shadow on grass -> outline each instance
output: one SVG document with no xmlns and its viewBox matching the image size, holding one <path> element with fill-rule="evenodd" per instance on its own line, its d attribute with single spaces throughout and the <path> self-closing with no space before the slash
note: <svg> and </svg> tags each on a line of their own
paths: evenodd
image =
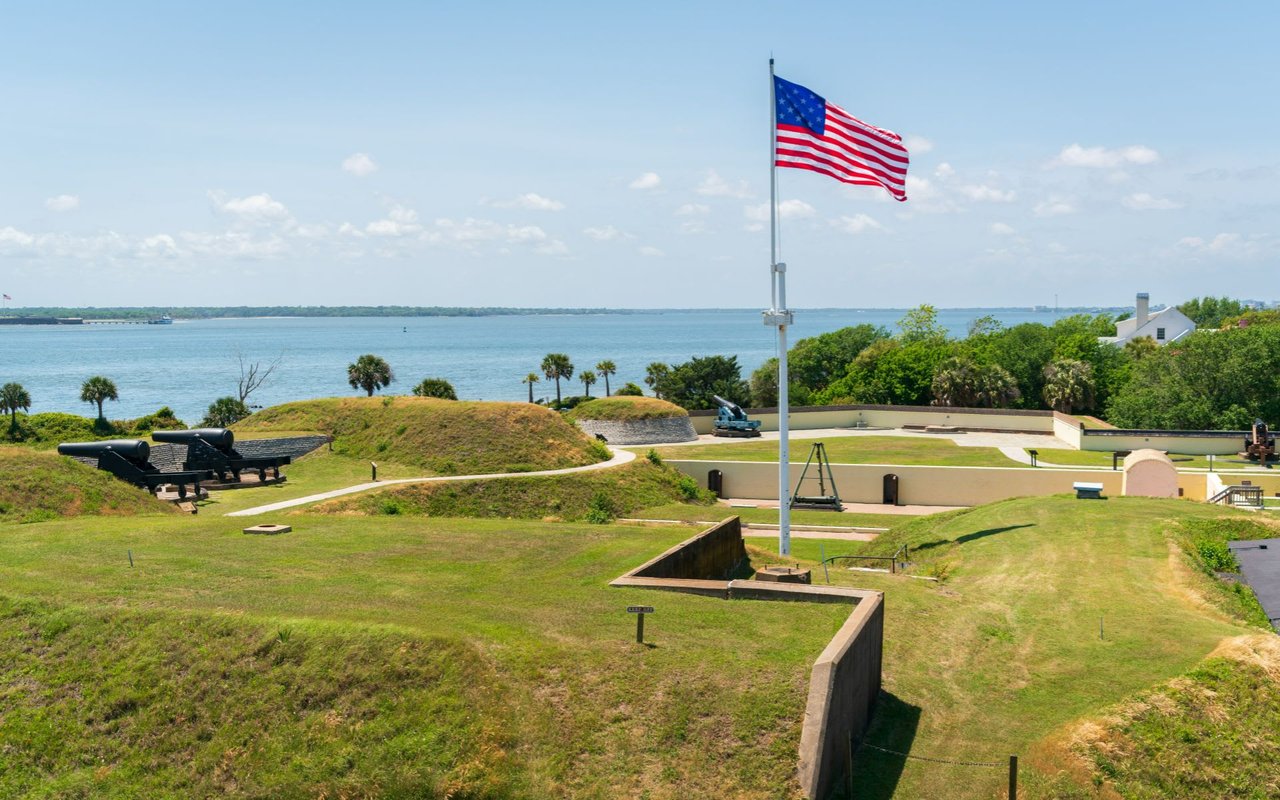
<svg viewBox="0 0 1280 800">
<path fill-rule="evenodd" d="M 962 535 L 954 539 L 942 540 L 937 540 L 916 545 L 911 547 L 912 553 L 951 544 L 962 544 L 989 536 L 1023 528 L 1034 527 L 1033 523 L 1022 524 L 986 529 Z"/>
<path fill-rule="evenodd" d="M 906 763 L 905 757 L 883 752 L 863 745 L 855 752 L 853 760 L 853 794 L 849 795 L 849 780 L 843 775 L 828 800 L 887 800 L 894 796 Z M 882 691 L 877 700 L 871 726 L 864 739 L 864 743 L 903 753 L 910 752 L 919 724 L 921 709 L 904 701 L 890 693 Z"/>
</svg>

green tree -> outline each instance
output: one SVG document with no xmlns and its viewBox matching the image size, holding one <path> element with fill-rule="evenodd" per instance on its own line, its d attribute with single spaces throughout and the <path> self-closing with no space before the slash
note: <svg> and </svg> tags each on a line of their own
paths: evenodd
<svg viewBox="0 0 1280 800">
<path fill-rule="evenodd" d="M 1179 305 L 1178 309 L 1195 323 L 1200 328 L 1216 329 L 1221 328 L 1227 319 L 1238 317 L 1245 312 L 1245 306 L 1238 300 L 1222 297 L 1206 296 L 1202 298 L 1195 298 Z"/>
<path fill-rule="evenodd" d="M 1087 362 L 1075 359 L 1063 358 L 1054 361 L 1045 367 L 1045 384 L 1043 397 L 1046 403 L 1051 409 L 1068 414 L 1076 410 L 1090 410 L 1095 404 L 1095 386 L 1092 366 Z"/>
<path fill-rule="evenodd" d="M 596 371 L 604 380 L 606 387 L 606 397 L 611 395 L 609 380 L 610 376 L 616 374 L 616 366 L 614 362 L 610 360 L 601 360 L 595 367 Z"/>
<path fill-rule="evenodd" d="M 717 356 L 696 357 L 687 362 L 672 367 L 667 375 L 661 378 L 655 388 L 662 398 L 690 410 L 717 408 L 713 396 L 717 395 L 735 402 L 749 396 L 749 386 L 741 377 L 741 372 L 736 356 Z"/>
<path fill-rule="evenodd" d="M 616 394 L 618 396 L 643 396 L 643 389 L 638 385 L 633 382 L 628 382 L 622 386 Z"/>
<path fill-rule="evenodd" d="M 902 344 L 898 339 L 878 342 L 869 347 L 855 359 L 845 376 L 832 384 L 814 400 L 820 403 L 861 403 L 907 405 L 928 405 L 931 401 L 933 376 L 940 364 L 955 353 L 956 345 L 944 339 L 934 339 Z"/>
<path fill-rule="evenodd" d="M 17 431 L 16 413 L 20 410 L 29 411 L 31 404 L 31 396 L 20 383 L 10 382 L 0 387 L 0 412 L 6 412 L 10 414 L 11 420 L 9 429 L 11 434 Z"/>
<path fill-rule="evenodd" d="M 1137 362 L 1153 354 L 1159 350 L 1160 346 L 1149 336 L 1142 336 L 1127 341 L 1124 346 L 1124 350 L 1132 362 Z"/>
<path fill-rule="evenodd" d="M 534 403 L 534 392 L 533 385 L 540 380 L 538 373 L 530 372 L 526 376 L 523 382 L 527 384 L 528 388 L 528 403 Z"/>
<path fill-rule="evenodd" d="M 597 378 L 596 373 L 590 370 L 584 370 L 579 374 L 579 378 L 584 386 L 584 393 L 587 398 L 590 398 L 590 387 L 597 382 Z"/>
<path fill-rule="evenodd" d="M 103 403 L 107 400 L 118 401 L 118 392 L 114 382 L 104 376 L 94 376 L 85 381 L 82 387 L 80 397 L 81 401 L 97 405 L 99 423 L 105 423 L 103 412 Z"/>
<path fill-rule="evenodd" d="M 1011 374 L 1017 384 L 1021 398 L 1015 404 L 1024 407 L 1039 407 L 1043 389 L 1043 368 L 1052 358 L 1054 346 L 1053 335 L 1047 326 L 1037 323 L 1024 323 L 998 332 L 976 335 L 965 341 L 965 348 L 978 361 L 998 365 Z"/>
<path fill-rule="evenodd" d="M 223 428 L 249 416 L 251 412 L 246 404 L 235 397 L 229 396 L 215 400 L 208 408 L 206 414 L 201 423 L 201 426 Z"/>
<path fill-rule="evenodd" d="M 411 390 L 415 396 L 454 400 L 458 399 L 454 388 L 447 380 L 440 378 L 425 378 Z"/>
<path fill-rule="evenodd" d="M 548 353 L 541 362 L 541 368 L 545 377 L 549 380 L 554 380 L 556 385 L 556 400 L 558 406 L 561 402 L 561 379 L 571 379 L 574 373 L 574 366 L 566 353 Z"/>
<path fill-rule="evenodd" d="M 644 382 L 653 390 L 656 397 L 661 398 L 663 397 L 660 386 L 664 378 L 670 373 L 671 369 L 669 365 L 659 362 L 652 362 L 646 368 L 646 375 Z"/>
<path fill-rule="evenodd" d="M 956 407 L 979 408 L 996 408 L 1006 406 L 1020 396 L 1016 382 L 1010 373 L 998 365 L 977 363 L 971 357 L 963 355 L 952 357 L 941 363 L 934 375 L 931 386 L 934 405 Z"/>
<path fill-rule="evenodd" d="M 933 305 L 923 304 L 908 311 L 897 323 L 900 333 L 898 338 L 904 343 L 909 343 L 932 340 L 941 340 L 947 338 L 946 330 L 937 321 L 937 310 Z"/>
<path fill-rule="evenodd" d="M 360 356 L 356 361 L 348 366 L 348 381 L 352 388 L 361 388 L 371 397 L 378 388 L 384 388 L 394 381 L 394 374 L 389 364 L 382 358 L 373 354 L 366 354 Z"/>
</svg>

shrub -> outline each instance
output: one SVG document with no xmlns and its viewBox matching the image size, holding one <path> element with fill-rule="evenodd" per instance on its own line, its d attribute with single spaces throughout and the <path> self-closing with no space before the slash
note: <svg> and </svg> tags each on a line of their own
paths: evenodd
<svg viewBox="0 0 1280 800">
<path fill-rule="evenodd" d="M 209 406 L 206 415 L 201 424 L 208 427 L 226 427 L 249 416 L 251 412 L 245 403 L 234 397 L 226 396 L 215 401 Z"/>
<path fill-rule="evenodd" d="M 454 400 L 458 399 L 454 388 L 448 381 L 441 378 L 425 378 L 412 390 L 414 395 L 422 397 L 432 397 L 441 399 Z"/>
<path fill-rule="evenodd" d="M 628 382 L 620 388 L 614 391 L 614 396 L 643 396 L 644 393 L 642 388 L 633 382 Z"/>
<path fill-rule="evenodd" d="M 606 445 L 598 440 L 593 439 L 588 443 L 587 448 L 588 452 L 598 461 L 606 461 L 612 458 L 612 453 Z"/>
<path fill-rule="evenodd" d="M 647 460 L 651 463 L 657 466 L 662 466 L 663 462 L 662 458 L 654 448 L 650 448 L 646 455 Z"/>
<path fill-rule="evenodd" d="M 588 523 L 595 524 L 607 524 L 613 521 L 617 515 L 614 505 L 608 496 L 603 492 L 597 492 L 591 499 L 585 518 Z"/>
<path fill-rule="evenodd" d="M 689 476 L 681 474 L 676 481 L 676 486 L 684 500 L 691 501 L 699 499 L 704 491 L 698 484 L 696 480 Z"/>
</svg>

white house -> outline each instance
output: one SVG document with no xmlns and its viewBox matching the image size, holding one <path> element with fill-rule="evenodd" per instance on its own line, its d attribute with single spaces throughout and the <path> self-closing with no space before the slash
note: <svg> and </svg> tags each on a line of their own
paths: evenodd
<svg viewBox="0 0 1280 800">
<path fill-rule="evenodd" d="M 1175 307 L 1168 307 L 1153 314 L 1149 313 L 1149 293 L 1137 293 L 1135 315 L 1129 318 L 1116 323 L 1117 335 L 1113 337 L 1100 337 L 1100 341 L 1122 346 L 1131 340 L 1142 337 L 1148 337 L 1160 345 L 1175 341 L 1196 330 L 1196 324 Z"/>
</svg>

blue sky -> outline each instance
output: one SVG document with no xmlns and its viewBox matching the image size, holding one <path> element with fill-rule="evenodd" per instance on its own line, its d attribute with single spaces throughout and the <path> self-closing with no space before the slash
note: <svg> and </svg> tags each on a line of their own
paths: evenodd
<svg viewBox="0 0 1280 800">
<path fill-rule="evenodd" d="M 1084 3 L 645 3 L 228 3 L 216 5 L 47 3 L 7 7 L 0 31 L 0 285 L 19 305 L 210 304 L 368 304 L 658 307 L 761 306 L 768 299 L 768 56 L 775 55 L 779 75 L 809 87 L 863 119 L 903 134 L 913 154 L 908 203 L 793 169 L 778 172 L 792 305 L 870 307 L 1032 305 L 1121 305 L 1145 289 L 1157 304 L 1209 293 L 1280 299 L 1280 126 L 1276 3 Z"/>
</svg>

